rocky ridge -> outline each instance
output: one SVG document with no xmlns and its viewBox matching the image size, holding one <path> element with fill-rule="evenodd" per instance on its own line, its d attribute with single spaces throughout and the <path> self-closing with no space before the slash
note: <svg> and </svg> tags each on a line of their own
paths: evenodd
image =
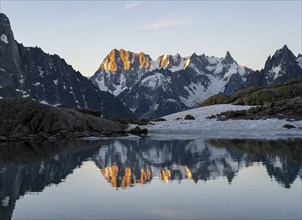
<svg viewBox="0 0 302 220">
<path fill-rule="evenodd" d="M 222 120 L 231 119 L 253 119 L 276 118 L 284 118 L 294 120 L 302 120 L 302 80 L 295 80 L 285 83 L 281 83 L 273 85 L 268 87 L 264 87 L 260 88 L 252 87 L 237 92 L 232 95 L 228 96 L 224 94 L 218 94 L 211 97 L 203 102 L 200 106 L 205 106 L 217 104 L 227 104 L 229 103 L 241 105 L 249 105 L 258 106 L 248 110 L 236 111 L 228 111 L 212 117 L 216 117 Z"/>
<path fill-rule="evenodd" d="M 124 130 L 127 126 L 120 123 L 111 121 L 98 117 L 65 108 L 57 107 L 41 104 L 30 99 L 4 99 L 0 101 L 0 131 L 1 141 L 25 140 L 40 139 L 50 139 L 73 138 L 77 138 L 91 136 L 95 136 L 102 137 L 120 135 L 126 135 Z"/>
</svg>

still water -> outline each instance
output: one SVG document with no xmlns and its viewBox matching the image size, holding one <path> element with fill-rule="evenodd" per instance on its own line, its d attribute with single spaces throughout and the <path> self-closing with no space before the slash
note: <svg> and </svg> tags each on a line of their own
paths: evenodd
<svg viewBox="0 0 302 220">
<path fill-rule="evenodd" d="M 196 139 L 188 140 L 157 140 L 147 139 L 121 140 L 40 142 L 29 142 L 0 145 L 0 219 L 158 219 L 294 219 L 301 219 L 302 171 L 302 156 L 301 139 L 274 140 L 204 139 Z"/>
</svg>

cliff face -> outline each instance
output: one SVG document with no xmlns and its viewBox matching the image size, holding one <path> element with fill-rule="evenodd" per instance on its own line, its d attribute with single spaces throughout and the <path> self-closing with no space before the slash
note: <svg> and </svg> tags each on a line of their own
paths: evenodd
<svg viewBox="0 0 302 220">
<path fill-rule="evenodd" d="M 150 56 L 145 54 L 141 52 L 139 53 L 135 53 L 121 49 L 120 50 L 114 49 L 106 56 L 106 57 L 101 64 L 100 68 L 99 69 L 100 71 L 104 71 L 112 73 L 114 73 L 122 71 L 131 71 L 136 73 L 148 71 L 150 68 L 151 63 L 151 59 Z"/>
<path fill-rule="evenodd" d="M 0 55 L 1 53 L 0 60 L 0 86 L 2 87 L 11 86 L 15 86 L 20 85 L 20 81 L 23 77 L 23 71 L 24 71 L 22 63 L 19 52 L 18 43 L 15 41 L 13 33 L 11 29 L 10 23 L 8 18 L 2 13 L 0 13 Z"/>
</svg>

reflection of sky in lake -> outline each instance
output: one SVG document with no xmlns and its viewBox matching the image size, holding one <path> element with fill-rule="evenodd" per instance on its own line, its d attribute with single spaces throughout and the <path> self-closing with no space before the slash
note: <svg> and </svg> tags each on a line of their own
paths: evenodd
<svg viewBox="0 0 302 220">
<path fill-rule="evenodd" d="M 4 186 L 20 186 L 19 191 L 21 198 L 17 200 L 13 214 L 13 218 L 113 218 L 125 219 L 160 218 L 223 218 L 265 218 L 284 219 L 301 217 L 301 163 L 293 162 L 291 153 L 284 152 L 280 153 L 281 146 L 274 144 L 275 148 L 267 147 L 273 143 L 256 142 L 263 151 L 263 155 L 255 155 L 248 150 L 255 142 L 246 142 L 242 150 L 237 143 L 231 148 L 232 142 L 224 141 L 220 142 L 188 141 L 159 141 L 137 140 L 135 141 L 108 141 L 100 148 L 90 148 L 79 151 L 57 154 L 50 159 L 21 165 L 15 165 L 19 170 L 19 175 L 27 179 L 19 178 L 20 184 L 16 184 L 18 178 L 12 178 L 15 182 L 10 184 L 10 177 L 1 172 L 0 179 L 3 187 L 0 191 L 2 196 L 11 189 Z M 109 180 L 105 178 L 103 168 L 117 166 L 119 171 L 115 173 L 118 187 L 114 188 Z M 141 168 L 150 168 L 152 175 L 151 179 L 144 184 L 140 183 Z M 133 186 L 123 189 L 119 187 L 128 171 Z M 171 175 L 167 182 L 161 177 L 160 170 L 170 170 Z M 54 171 L 59 170 L 56 166 L 60 166 L 60 170 L 67 169 L 61 176 L 51 179 Z M 43 174 L 38 175 L 42 162 L 44 167 Z M 185 165 L 191 170 L 193 179 L 188 174 Z M 0 163 L 2 168 L 14 169 Z M 234 165 L 228 166 L 236 163 L 241 164 L 238 169 Z M 22 169 L 26 170 L 28 175 L 22 174 Z M 229 173 L 234 171 L 230 182 Z M 55 180 L 57 178 L 66 179 L 63 181 Z M 22 190 L 27 191 L 23 197 Z M 216 175 L 214 178 L 206 174 Z M 56 183 L 49 186 L 49 182 Z M 230 158 L 225 160 L 221 157 Z"/>
</svg>

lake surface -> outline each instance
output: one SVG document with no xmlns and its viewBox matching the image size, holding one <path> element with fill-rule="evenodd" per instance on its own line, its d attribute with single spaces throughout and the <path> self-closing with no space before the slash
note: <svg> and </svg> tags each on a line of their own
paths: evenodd
<svg viewBox="0 0 302 220">
<path fill-rule="evenodd" d="M 0 145 L 0 219 L 158 219 L 294 219 L 301 219 L 302 171 L 302 156 L 301 139 L 269 140 L 227 139 L 208 139 L 196 138 L 189 140 L 164 140 L 148 139 L 87 141 L 87 140 L 50 142 L 31 142 L 4 144 Z"/>
</svg>

